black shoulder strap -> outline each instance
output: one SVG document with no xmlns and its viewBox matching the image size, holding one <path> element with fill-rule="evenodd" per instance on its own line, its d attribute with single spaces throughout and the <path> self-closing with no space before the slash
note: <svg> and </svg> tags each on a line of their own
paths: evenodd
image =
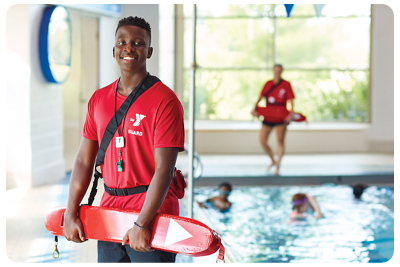
<svg viewBox="0 0 400 267">
<path fill-rule="evenodd" d="M 100 166 L 104 163 L 104 159 L 105 153 L 110 142 L 122 120 L 125 115 L 130 107 L 129 103 L 136 101 L 139 96 L 149 88 L 153 86 L 156 82 L 160 81 L 156 76 L 149 76 L 144 79 L 141 84 L 139 84 L 137 88 L 131 93 L 120 107 L 117 112 L 110 120 L 104 132 L 96 160 L 96 166 Z M 116 121 L 115 116 L 117 117 L 118 121 L 118 126 Z"/>
<path fill-rule="evenodd" d="M 281 79 L 280 79 L 278 83 L 273 85 L 267 92 L 267 93 L 263 96 L 268 97 L 269 94 L 279 85 L 285 80 Z"/>
<path fill-rule="evenodd" d="M 97 192 L 98 179 L 102 178 L 102 174 L 96 168 L 104 163 L 104 156 L 109 144 L 122 120 L 132 104 L 138 99 L 140 95 L 150 88 L 156 83 L 160 80 L 155 76 L 147 75 L 145 79 L 135 88 L 120 107 L 117 112 L 110 120 L 103 134 L 102 140 L 98 151 L 95 166 L 94 180 L 88 202 L 88 205 L 92 205 L 95 196 Z M 117 117 L 117 123 L 115 116 Z"/>
</svg>

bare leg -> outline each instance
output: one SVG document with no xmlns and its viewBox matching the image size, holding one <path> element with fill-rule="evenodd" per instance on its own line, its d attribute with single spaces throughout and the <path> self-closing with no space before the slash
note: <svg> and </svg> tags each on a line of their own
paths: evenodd
<svg viewBox="0 0 400 267">
<path fill-rule="evenodd" d="M 283 124 L 285 125 L 279 125 L 275 126 L 276 128 L 277 139 L 278 143 L 277 150 L 277 156 L 278 158 L 276 164 L 276 170 L 275 175 L 279 175 L 279 170 L 282 157 L 284 153 L 284 140 L 287 127 L 287 124 Z"/>
<path fill-rule="evenodd" d="M 264 150 L 269 156 L 271 159 L 271 163 L 269 167 L 266 169 L 268 170 L 273 166 L 277 163 L 276 162 L 274 159 L 273 154 L 271 149 L 267 144 L 268 139 L 269 135 L 272 130 L 272 127 L 268 126 L 267 126 L 263 124 L 261 129 L 260 132 L 259 140 Z"/>
</svg>

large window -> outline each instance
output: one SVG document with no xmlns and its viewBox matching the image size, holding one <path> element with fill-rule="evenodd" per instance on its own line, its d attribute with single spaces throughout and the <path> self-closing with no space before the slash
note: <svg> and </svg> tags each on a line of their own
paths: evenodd
<svg viewBox="0 0 400 267">
<path fill-rule="evenodd" d="M 291 82 L 295 95 L 295 110 L 306 115 L 310 121 L 347 121 L 364 122 L 369 121 L 368 111 L 370 36 L 370 5 L 347 6 L 330 4 L 325 5 L 321 17 L 317 18 L 312 4 L 294 6 L 289 19 L 286 15 L 284 5 L 223 5 L 197 5 L 196 46 L 197 63 L 200 67 L 196 72 L 196 96 L 195 115 L 196 119 L 221 120 L 251 120 L 250 112 L 265 82 L 273 77 L 272 68 L 275 63 L 283 64 L 284 70 L 282 77 Z M 184 65 L 185 69 L 183 102 L 186 116 L 188 109 L 190 75 L 192 35 L 191 20 L 193 5 L 184 5 Z"/>
</svg>

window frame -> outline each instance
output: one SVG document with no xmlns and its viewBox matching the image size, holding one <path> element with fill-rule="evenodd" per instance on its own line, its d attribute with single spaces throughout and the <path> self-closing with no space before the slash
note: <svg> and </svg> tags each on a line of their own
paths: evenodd
<svg viewBox="0 0 400 267">
<path fill-rule="evenodd" d="M 372 27 L 373 11 L 369 3 L 370 15 L 331 16 L 322 15 L 319 17 L 327 17 L 339 19 L 344 18 L 370 18 L 369 31 L 369 53 L 368 68 L 330 68 L 326 67 L 304 68 L 295 68 L 285 67 L 285 70 L 294 71 L 325 71 L 329 70 L 344 71 L 367 71 L 369 75 L 368 82 L 368 112 L 367 110 L 368 117 L 366 121 L 360 122 L 350 121 L 349 123 L 371 123 L 371 62 L 372 54 L 371 56 L 372 36 Z M 277 20 L 284 17 L 275 15 L 275 10 L 276 4 L 272 4 L 272 10 L 268 15 L 246 16 L 200 16 L 197 8 L 197 19 L 209 20 L 248 19 L 261 19 L 265 18 L 272 19 L 274 28 L 273 37 L 273 64 L 280 63 L 276 61 L 277 54 L 276 44 L 277 32 Z M 208 67 L 202 67 L 197 67 L 203 71 L 238 71 L 242 70 L 263 71 L 263 70 L 272 71 L 273 67 L 214 67 L 216 68 Z M 183 31 L 183 26 L 186 20 L 191 20 L 192 16 L 185 16 L 184 12 L 183 3 L 182 7 L 176 9 L 177 13 L 176 17 L 178 21 L 176 25 L 181 25 Z M 292 15 L 288 18 L 300 18 L 302 19 L 313 18 L 316 16 L 308 15 Z M 184 43 L 177 45 L 183 48 L 176 50 L 183 62 L 184 53 L 183 49 L 185 47 Z M 182 74 L 181 79 L 183 80 L 177 82 L 181 88 L 180 100 L 183 99 L 184 83 Z M 182 72 L 189 71 L 193 68 L 185 66 L 182 61 Z M 192 41 L 193 49 L 196 51 L 197 42 Z M 184 42 L 184 38 L 180 37 L 181 42 Z M 338 121 L 338 123 L 347 123 L 343 121 Z M 328 121 L 320 121 L 323 122 L 330 122 Z"/>
</svg>

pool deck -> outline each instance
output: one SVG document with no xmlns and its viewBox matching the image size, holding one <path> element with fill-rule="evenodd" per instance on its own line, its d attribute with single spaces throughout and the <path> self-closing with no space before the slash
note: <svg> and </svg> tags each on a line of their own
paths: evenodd
<svg viewBox="0 0 400 267">
<path fill-rule="evenodd" d="M 280 177 L 273 175 L 274 169 L 269 173 L 264 170 L 269 163 L 268 157 L 261 155 L 201 155 L 201 160 L 204 166 L 203 176 L 195 181 L 195 187 L 206 186 L 216 186 L 222 181 L 229 181 L 235 186 L 254 186 L 263 185 L 267 186 L 286 185 L 305 185 L 327 183 L 331 182 L 347 184 L 357 180 L 371 185 L 376 184 L 394 184 L 394 156 L 386 154 L 331 154 L 327 155 L 285 155 L 282 162 Z M 58 248 L 61 257 L 56 260 L 51 257 L 54 246 L 54 237 L 44 228 L 44 216 L 53 208 L 60 205 L 65 205 L 67 201 L 69 176 L 67 174 L 65 178 L 55 183 L 28 189 L 18 188 L 7 190 L 5 194 L 6 234 L 6 251 L 4 258 L 6 262 L 31 263 L 47 262 L 54 263 L 97 263 L 97 242 L 92 240 L 79 244 L 66 241 L 64 238 L 60 238 Z M 183 262 L 206 263 L 215 262 L 215 257 L 211 256 L 194 258 L 178 255 L 177 262 Z M 94 205 L 99 205 L 100 197 L 104 190 L 101 180 L 98 187 L 98 196 L 95 200 Z M 180 154 L 177 165 L 183 169 L 185 160 L 185 154 Z M 87 194 L 83 202 L 87 201 Z M 184 209 L 181 215 L 185 215 Z"/>
<path fill-rule="evenodd" d="M 267 171 L 267 167 L 270 163 L 270 159 L 264 155 L 201 155 L 200 158 L 203 164 L 203 173 L 201 177 L 195 180 L 195 186 L 199 187 L 204 186 L 216 186 L 223 181 L 227 181 L 237 186 L 248 186 L 263 185 L 267 186 L 286 185 L 314 185 L 327 183 L 346 184 L 350 184 L 358 181 L 368 184 L 394 184 L 394 156 L 385 154 L 310 154 L 308 155 L 285 155 L 282 160 L 279 176 L 274 175 L 275 167 Z M 187 156 L 184 154 L 179 156 L 177 166 L 181 163 L 187 163 Z"/>
</svg>

